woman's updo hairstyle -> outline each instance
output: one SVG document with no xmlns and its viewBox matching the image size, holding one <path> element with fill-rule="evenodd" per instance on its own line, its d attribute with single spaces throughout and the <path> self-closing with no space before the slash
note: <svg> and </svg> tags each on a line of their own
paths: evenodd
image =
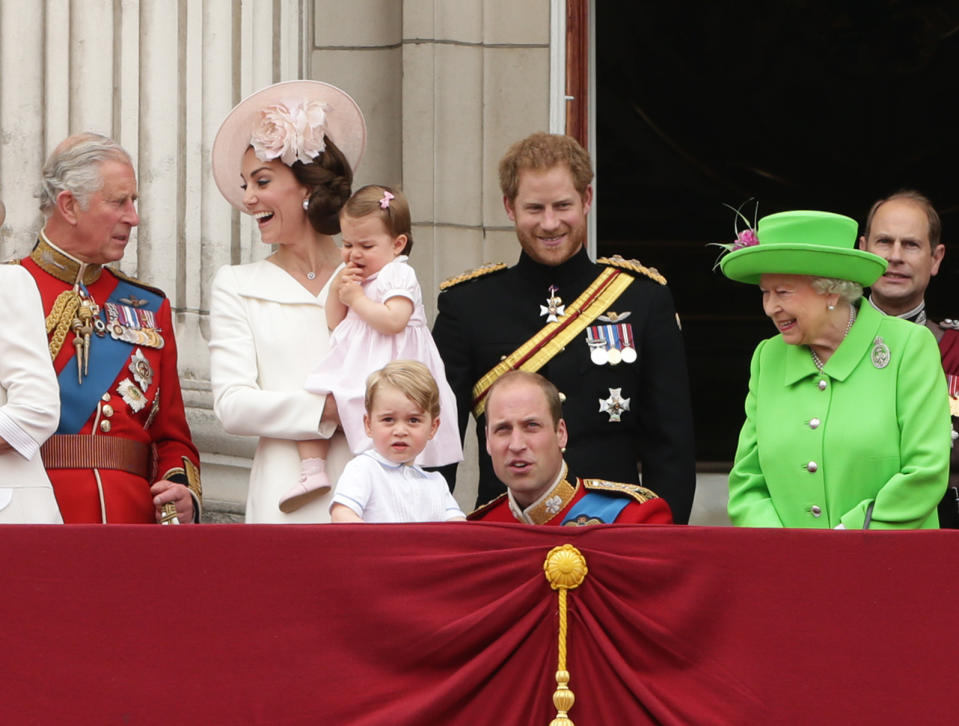
<svg viewBox="0 0 959 726">
<path fill-rule="evenodd" d="M 343 208 L 342 213 L 354 219 L 359 219 L 373 214 L 381 219 L 388 234 L 393 238 L 405 235 L 408 241 L 400 254 L 409 255 L 413 245 L 411 230 L 411 215 L 408 202 L 402 192 L 397 189 L 383 185 L 368 185 L 361 188 L 348 200 Z"/>
<path fill-rule="evenodd" d="M 339 212 L 350 198 L 353 178 L 353 173 L 345 156 L 329 137 L 325 135 L 325 150 L 316 156 L 311 163 L 305 164 L 300 161 L 294 162 L 290 168 L 298 182 L 311 190 L 307 211 L 307 215 L 312 227 L 320 234 L 333 235 L 340 233 Z"/>
</svg>

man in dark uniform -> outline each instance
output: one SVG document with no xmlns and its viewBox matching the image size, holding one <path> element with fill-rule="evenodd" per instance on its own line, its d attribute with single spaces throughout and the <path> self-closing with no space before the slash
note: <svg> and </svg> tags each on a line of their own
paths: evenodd
<svg viewBox="0 0 959 726">
<path fill-rule="evenodd" d="M 592 199 L 590 156 L 575 140 L 562 135 L 535 134 L 513 145 L 500 163 L 500 182 L 507 214 L 514 223 L 522 252 L 515 266 L 493 265 L 460 275 L 442 284 L 433 334 L 457 400 L 461 434 L 465 432 L 470 410 L 476 418 L 480 453 L 478 502 L 485 502 L 503 491 L 485 452 L 484 406 L 489 387 L 499 375 L 514 368 L 539 372 L 560 389 L 571 442 L 565 456 L 572 470 L 619 482 L 639 483 L 638 464 L 642 466 L 643 483 L 658 492 L 670 504 L 676 523 L 688 522 L 695 486 L 693 431 L 684 348 L 671 295 L 662 276 L 636 262 L 615 258 L 593 263 L 586 253 L 586 218 Z M 451 485 L 456 472 L 447 470 Z"/>
<path fill-rule="evenodd" d="M 639 485 L 578 478 L 570 473 L 562 454 L 568 442 L 566 423 L 561 417 L 561 405 L 557 388 L 540 375 L 524 371 L 510 371 L 501 376 L 490 388 L 485 416 L 487 424 L 486 446 L 496 475 L 506 486 L 508 491 L 468 516 L 471 521 L 512 522 L 558 526 L 582 526 L 606 523 L 672 523 L 668 504 L 653 492 Z"/>
<path fill-rule="evenodd" d="M 881 256 L 889 262 L 886 273 L 871 287 L 868 302 L 885 314 L 898 316 L 928 327 L 937 339 L 947 380 L 953 423 L 953 441 L 956 437 L 956 424 L 959 413 L 959 322 L 949 319 L 937 324 L 927 318 L 925 307 L 925 293 L 932 277 L 937 275 L 946 249 L 941 240 L 941 220 L 930 200 L 916 190 L 901 190 L 890 196 L 879 200 L 870 209 L 859 244 L 860 248 Z M 939 508 L 941 527 L 959 528 L 959 449 L 954 443 L 950 469 L 949 486 Z"/>
<path fill-rule="evenodd" d="M 20 262 L 35 279 L 42 298 L 51 353 L 60 388 L 61 414 L 58 431 L 41 447 L 41 454 L 65 522 L 192 522 L 198 520 L 201 497 L 198 454 L 187 425 L 180 387 L 170 305 L 163 293 L 104 265 L 119 260 L 139 219 L 136 210 L 137 182 L 129 154 L 111 139 L 86 132 L 68 138 L 57 147 L 44 166 L 40 197 L 46 222 L 34 250 Z"/>
</svg>

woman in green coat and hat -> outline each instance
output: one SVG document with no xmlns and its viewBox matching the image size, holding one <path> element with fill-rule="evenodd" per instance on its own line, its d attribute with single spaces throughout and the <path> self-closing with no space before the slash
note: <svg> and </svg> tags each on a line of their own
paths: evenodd
<svg viewBox="0 0 959 726">
<path fill-rule="evenodd" d="M 743 232 L 719 265 L 731 280 L 759 285 L 765 310 L 779 334 L 760 343 L 754 352 L 743 426 L 729 483 L 729 516 L 735 525 L 769 527 L 909 529 L 938 527 L 937 505 L 946 488 L 951 440 L 946 387 L 935 340 L 927 328 L 885 315 L 868 305 L 860 305 L 863 286 L 872 285 L 886 269 L 886 260 L 855 248 L 857 225 L 851 218 L 826 212 L 790 211 L 761 218 L 756 231 Z"/>
</svg>

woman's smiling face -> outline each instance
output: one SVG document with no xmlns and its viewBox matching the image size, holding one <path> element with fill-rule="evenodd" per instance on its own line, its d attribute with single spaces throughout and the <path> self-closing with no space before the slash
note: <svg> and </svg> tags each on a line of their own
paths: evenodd
<svg viewBox="0 0 959 726">
<path fill-rule="evenodd" d="M 771 319 L 786 343 L 797 345 L 807 345 L 818 342 L 828 318 L 828 296 L 818 293 L 812 285 L 813 278 L 805 275 L 763 274 L 760 279 L 759 287 L 762 293 L 764 313 Z"/>
<path fill-rule="evenodd" d="M 264 243 L 277 244 L 293 241 L 311 229 L 302 203 L 309 195 L 309 190 L 298 181 L 289 167 L 277 160 L 264 162 L 257 158 L 251 146 L 245 153 L 241 168 L 244 211 L 255 218 Z"/>
</svg>

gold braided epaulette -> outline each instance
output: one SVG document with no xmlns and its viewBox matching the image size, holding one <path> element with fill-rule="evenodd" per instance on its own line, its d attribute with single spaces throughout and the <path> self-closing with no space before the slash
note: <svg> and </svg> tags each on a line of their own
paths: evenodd
<svg viewBox="0 0 959 726">
<path fill-rule="evenodd" d="M 467 281 L 479 278 L 492 273 L 507 269 L 508 265 L 501 263 L 487 263 L 476 268 L 464 272 L 449 278 L 440 283 L 439 288 L 442 291 L 461 283 Z"/>
<path fill-rule="evenodd" d="M 496 497 L 492 500 L 478 507 L 467 515 L 467 520 L 472 520 L 483 514 L 500 503 L 508 494 L 504 492 Z"/>
<path fill-rule="evenodd" d="M 118 268 L 112 266 L 107 268 L 117 277 L 125 281 L 151 291 L 164 298 L 167 296 L 162 289 L 150 285 L 138 279 L 128 275 Z"/>
<path fill-rule="evenodd" d="M 632 259 L 627 260 L 619 255 L 614 255 L 611 257 L 605 257 L 597 259 L 597 264 L 606 265 L 642 274 L 662 285 L 666 285 L 668 280 L 655 268 L 643 266 L 638 260 Z"/>
<path fill-rule="evenodd" d="M 653 499 L 659 498 L 657 494 L 651 490 L 640 485 L 625 483 L 613 482 L 597 479 L 583 479 L 584 486 L 590 490 L 619 494 L 631 497 L 640 503 L 645 503 Z"/>
</svg>

